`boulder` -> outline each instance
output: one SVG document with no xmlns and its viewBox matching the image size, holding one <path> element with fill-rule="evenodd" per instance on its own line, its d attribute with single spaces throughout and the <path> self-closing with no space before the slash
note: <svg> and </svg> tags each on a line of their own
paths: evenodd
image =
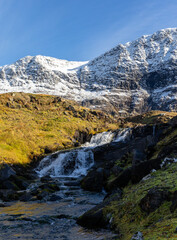
<svg viewBox="0 0 177 240">
<path fill-rule="evenodd" d="M 3 207 L 8 207 L 10 205 L 6 204 L 8 203 L 0 202 L 0 208 Z"/>
<path fill-rule="evenodd" d="M 62 199 L 63 198 L 55 194 L 52 194 L 48 199 L 48 201 L 58 201 Z"/>
<path fill-rule="evenodd" d="M 14 175 L 10 177 L 9 180 L 18 187 L 19 190 L 24 190 L 30 185 L 31 181 L 26 179 L 26 178 L 21 176 L 15 175 Z"/>
<path fill-rule="evenodd" d="M 12 176 L 16 174 L 16 173 L 8 164 L 4 164 L 0 166 L 0 182 L 2 182 L 10 178 L 10 176 Z"/>
<path fill-rule="evenodd" d="M 109 220 L 104 217 L 103 213 L 104 203 L 101 203 L 85 213 L 80 217 L 78 218 L 77 223 L 82 226 L 84 227 L 91 228 L 106 228 L 109 222 Z"/>
<path fill-rule="evenodd" d="M 144 177 L 150 173 L 152 169 L 158 169 L 160 168 L 161 160 L 162 159 L 152 159 L 154 160 L 145 161 L 136 165 L 133 165 L 131 168 L 131 177 L 132 183 L 137 183 Z"/>
<path fill-rule="evenodd" d="M 107 191 L 111 191 L 114 189 L 119 188 L 123 188 L 131 181 L 134 185 L 134 183 L 138 183 L 139 181 L 150 173 L 152 169 L 160 169 L 161 159 L 157 158 L 152 160 L 142 162 L 131 167 L 129 167 L 122 171 L 121 169 L 118 169 L 117 173 L 119 173 L 117 177 L 115 174 L 115 178 L 106 185 L 106 189 Z"/>
<path fill-rule="evenodd" d="M 49 196 L 50 192 L 49 193 L 48 189 L 42 189 L 44 190 L 40 190 L 37 194 L 37 196 L 36 196 L 38 200 L 45 200 L 46 199 L 47 200 Z"/>
<path fill-rule="evenodd" d="M 30 201 L 32 198 L 33 197 L 30 192 L 26 191 L 25 190 L 23 194 L 20 195 L 22 196 L 19 196 L 19 200 L 25 202 Z"/>
<path fill-rule="evenodd" d="M 20 190 L 18 186 L 12 181 L 8 180 L 7 180 L 3 182 L 1 186 L 2 189 L 9 189 L 16 190 Z"/>
<path fill-rule="evenodd" d="M 29 197 L 31 201 L 32 200 L 36 199 L 41 200 L 46 200 L 50 199 L 51 195 L 56 192 L 60 190 L 59 186 L 54 182 L 45 183 L 37 182 L 35 184 L 31 184 L 28 190 L 28 194 L 27 196 L 25 195 L 22 197 L 25 199 Z M 29 196 L 31 195 L 32 197 Z"/>
<path fill-rule="evenodd" d="M 85 190 L 90 191 L 101 192 L 103 189 L 104 182 L 103 181 L 103 168 L 97 168 L 99 169 L 95 169 L 89 172 L 85 178 L 81 181 L 81 187 Z"/>
<path fill-rule="evenodd" d="M 107 197 L 104 201 L 93 208 L 85 213 L 77 219 L 77 223 L 82 226 L 84 227 L 97 229 L 100 228 L 106 228 L 109 226 L 110 222 L 110 216 L 106 216 L 104 213 L 104 208 L 109 205 L 111 201 L 117 201 L 121 199 L 122 194 L 119 193 L 121 192 L 117 192 L 117 194 L 109 195 L 111 196 Z"/>
<path fill-rule="evenodd" d="M 149 214 L 149 213 L 153 212 L 160 207 L 163 202 L 166 201 L 170 201 L 171 197 L 171 193 L 165 189 L 156 187 L 153 188 L 149 190 L 149 191 L 144 198 L 142 198 L 139 205 L 142 210 L 143 211 Z"/>
<path fill-rule="evenodd" d="M 17 200 L 19 199 L 19 193 L 18 195 L 17 191 L 6 189 L 1 189 L 0 192 L 0 199 L 1 199 L 6 202 Z"/>
</svg>

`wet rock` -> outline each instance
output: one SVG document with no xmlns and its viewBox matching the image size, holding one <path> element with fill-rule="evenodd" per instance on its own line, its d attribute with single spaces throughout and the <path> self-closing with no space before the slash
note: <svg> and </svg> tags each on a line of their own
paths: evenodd
<svg viewBox="0 0 177 240">
<path fill-rule="evenodd" d="M 128 150 L 128 148 L 125 148 L 125 143 L 109 143 L 111 144 L 107 144 L 100 146 L 99 146 L 93 149 L 94 155 L 95 164 L 96 163 L 102 163 L 111 161 L 115 161 L 121 158 Z"/>
<path fill-rule="evenodd" d="M 6 180 L 11 176 L 15 175 L 16 173 L 9 165 L 5 164 L 4 164 L 0 166 L 0 180 L 1 182 Z"/>
<path fill-rule="evenodd" d="M 77 222 L 79 224 L 82 226 L 89 228 L 104 228 L 108 225 L 109 221 L 109 220 L 104 217 L 103 212 L 104 204 L 100 204 L 98 205 L 87 212 L 78 219 Z"/>
<path fill-rule="evenodd" d="M 48 201 L 58 201 L 62 199 L 61 197 L 55 194 L 52 194 L 48 199 Z"/>
<path fill-rule="evenodd" d="M 46 200 L 46 201 L 52 196 L 50 195 L 60 190 L 59 186 L 54 182 L 48 182 L 42 183 L 39 181 L 35 183 L 33 183 L 29 186 L 27 190 L 28 194 L 23 196 L 22 199 L 28 199 L 28 196 L 32 201 L 37 199 L 38 200 Z"/>
<path fill-rule="evenodd" d="M 43 189 L 45 190 L 42 190 L 38 192 L 36 197 L 37 197 L 38 200 L 42 200 L 44 199 L 48 200 L 45 198 L 48 198 L 50 193 L 49 192 L 47 189 Z"/>
<path fill-rule="evenodd" d="M 104 201 L 93 208 L 85 213 L 77 219 L 77 223 L 82 226 L 84 227 L 91 228 L 106 228 L 108 227 L 110 222 L 110 218 L 109 216 L 105 216 L 104 212 L 104 208 L 109 205 L 111 201 L 117 201 L 121 199 L 121 195 L 118 193 L 119 194 L 115 194 L 111 195 L 104 200 Z"/>
<path fill-rule="evenodd" d="M 53 183 L 45 183 L 39 186 L 40 189 L 46 189 L 50 192 L 55 192 L 60 190 L 59 186 L 55 183 L 51 182 Z"/>
<path fill-rule="evenodd" d="M 45 177 L 41 177 L 40 180 L 42 183 L 46 183 L 52 180 L 53 179 L 49 176 L 43 176 Z"/>
<path fill-rule="evenodd" d="M 98 168 L 98 169 L 90 171 L 87 175 L 81 182 L 81 186 L 84 190 L 91 191 L 99 192 L 102 191 L 103 187 L 103 170 L 102 168 Z"/>
<path fill-rule="evenodd" d="M 33 197 L 30 192 L 25 191 L 20 197 L 19 195 L 19 200 L 25 202 L 31 201 Z"/>
<path fill-rule="evenodd" d="M 14 182 L 7 180 L 3 182 L 2 185 L 2 189 L 6 189 L 19 190 L 19 188 Z"/>
<path fill-rule="evenodd" d="M 143 239 L 143 235 L 140 231 L 136 233 L 135 233 L 131 239 L 132 240 L 143 240 L 144 238 Z"/>
<path fill-rule="evenodd" d="M 0 207 L 8 207 L 9 205 L 9 204 L 2 202 L 0 202 Z"/>
<path fill-rule="evenodd" d="M 149 190 L 149 191 L 144 198 L 141 199 L 140 204 L 139 204 L 142 210 L 149 214 L 150 213 L 154 211 L 159 208 L 161 204 L 165 201 L 169 201 L 171 197 L 171 193 L 168 191 L 162 188 L 161 189 L 156 187 L 153 188 Z"/>
<path fill-rule="evenodd" d="M 10 177 L 11 182 L 12 182 L 17 185 L 19 189 L 24 190 L 30 185 L 31 181 L 28 180 L 24 177 L 16 175 Z"/>
<path fill-rule="evenodd" d="M 87 131 L 82 131 L 76 130 L 74 135 L 74 139 L 79 143 L 82 144 L 86 142 L 89 142 L 92 136 L 92 134 L 89 134 L 89 129 L 88 131 L 86 130 Z"/>
<path fill-rule="evenodd" d="M 11 201 L 18 200 L 19 198 L 19 193 L 18 195 L 17 191 L 6 189 L 1 189 L 0 192 L 0 199 L 1 199 L 6 202 Z"/>
<path fill-rule="evenodd" d="M 35 168 L 36 167 L 36 163 L 34 161 L 33 163 L 32 161 L 31 166 L 25 167 L 27 166 L 17 165 L 13 165 L 13 169 L 15 170 L 16 174 L 16 176 L 23 178 L 23 180 L 28 181 L 33 181 L 38 178 L 38 175 L 37 174 L 31 167 Z"/>
</svg>

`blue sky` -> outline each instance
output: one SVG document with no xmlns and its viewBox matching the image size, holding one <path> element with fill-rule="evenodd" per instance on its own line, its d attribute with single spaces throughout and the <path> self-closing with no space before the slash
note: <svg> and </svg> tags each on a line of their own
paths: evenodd
<svg viewBox="0 0 177 240">
<path fill-rule="evenodd" d="M 160 29 L 170 27 L 177 27 L 177 0 L 0 0 L 0 66 L 12 63 L 21 58 L 27 55 L 41 55 L 50 56 L 62 59 L 82 61 L 92 59 L 110 49 L 118 44 L 133 40 L 145 34 L 150 34 Z"/>
</svg>

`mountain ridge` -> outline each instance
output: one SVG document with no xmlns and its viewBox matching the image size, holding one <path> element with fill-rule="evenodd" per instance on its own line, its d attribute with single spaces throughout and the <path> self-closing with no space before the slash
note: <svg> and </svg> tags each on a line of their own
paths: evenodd
<svg viewBox="0 0 177 240">
<path fill-rule="evenodd" d="M 124 44 L 120 44 L 96 58 L 88 62 L 77 62 L 57 59 L 50 57 L 46 57 L 39 55 L 33 57 L 28 56 L 19 60 L 13 64 L 0 67 L 0 93 L 15 91 L 19 92 L 42 93 L 57 95 L 79 102 L 83 106 L 100 109 L 110 113 L 126 116 L 127 115 L 133 115 L 152 110 L 177 111 L 177 98 L 176 94 L 177 90 L 177 28 L 163 29 L 151 35 L 145 35 L 131 42 Z"/>
</svg>

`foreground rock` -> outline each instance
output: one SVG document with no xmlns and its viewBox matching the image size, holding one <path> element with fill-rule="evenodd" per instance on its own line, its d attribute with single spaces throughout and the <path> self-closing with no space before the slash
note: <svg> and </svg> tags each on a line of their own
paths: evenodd
<svg viewBox="0 0 177 240">
<path fill-rule="evenodd" d="M 80 217 L 78 218 L 77 223 L 84 227 L 97 229 L 98 228 L 107 228 L 111 222 L 111 216 L 106 214 L 104 211 L 105 207 L 109 205 L 111 201 L 116 201 L 120 200 L 122 196 L 122 192 L 119 190 L 118 189 L 115 193 L 107 197 L 103 202 L 99 204 L 95 207 L 85 213 Z"/>
<path fill-rule="evenodd" d="M 10 166 L 6 164 L 2 164 L 0 167 L 0 182 L 2 182 L 10 178 L 10 177 L 15 175 L 16 173 Z"/>
<path fill-rule="evenodd" d="M 162 188 L 162 189 L 155 187 L 157 188 L 154 188 L 150 189 L 146 196 L 140 201 L 140 206 L 142 210 L 149 214 L 150 213 L 154 211 L 161 206 L 161 204 L 165 201 L 170 201 L 171 197 L 171 193 L 168 191 Z"/>
<path fill-rule="evenodd" d="M 5 202 L 16 201 L 18 200 L 26 202 L 27 201 L 33 201 L 38 200 L 47 201 L 56 201 L 62 198 L 59 197 L 54 193 L 60 190 L 60 189 L 58 185 L 55 181 L 50 178 L 42 178 L 41 181 L 38 178 L 35 173 L 35 172 L 30 169 L 26 169 L 22 166 L 10 166 L 6 164 L 0 166 L 0 179 L 1 180 L 0 187 L 0 199 Z M 0 205 L 3 207 L 3 204 Z"/>
</svg>

